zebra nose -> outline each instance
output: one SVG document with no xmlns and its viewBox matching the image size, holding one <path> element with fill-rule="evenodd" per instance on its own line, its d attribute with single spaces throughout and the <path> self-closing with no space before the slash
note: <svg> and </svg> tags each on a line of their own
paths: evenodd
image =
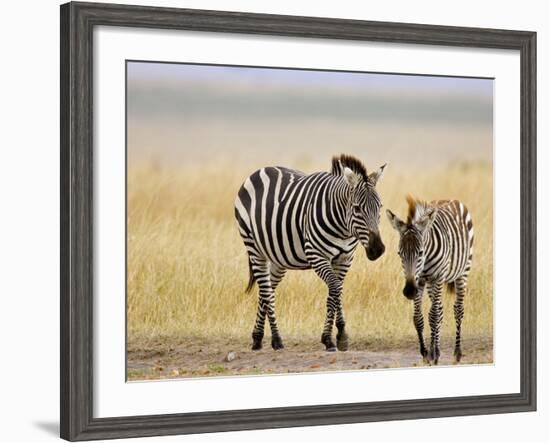
<svg viewBox="0 0 550 443">
<path fill-rule="evenodd" d="M 379 258 L 383 253 L 385 249 L 383 245 L 382 247 L 371 247 L 366 249 L 367 256 L 369 260 L 373 261 Z"/>
<path fill-rule="evenodd" d="M 406 298 L 410 299 L 414 298 L 418 290 L 418 289 L 415 283 L 408 281 L 407 281 L 403 290 L 403 294 Z"/>
<path fill-rule="evenodd" d="M 373 261 L 377 259 L 381 256 L 382 256 L 385 251 L 385 246 L 382 241 L 379 237 L 377 237 L 372 241 L 371 241 L 366 249 L 367 256 L 369 260 Z"/>
</svg>

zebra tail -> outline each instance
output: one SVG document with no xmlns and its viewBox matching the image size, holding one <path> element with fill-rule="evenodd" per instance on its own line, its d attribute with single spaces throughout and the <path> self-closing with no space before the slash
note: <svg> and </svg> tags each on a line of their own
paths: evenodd
<svg viewBox="0 0 550 443">
<path fill-rule="evenodd" d="M 248 284 L 245 290 L 245 293 L 250 293 L 254 286 L 255 280 L 255 278 L 253 272 L 251 263 L 249 258 L 248 265 L 249 263 L 249 279 Z"/>
<path fill-rule="evenodd" d="M 450 282 L 447 284 L 447 288 L 449 292 L 449 293 L 454 294 L 455 292 L 455 282 Z"/>
</svg>

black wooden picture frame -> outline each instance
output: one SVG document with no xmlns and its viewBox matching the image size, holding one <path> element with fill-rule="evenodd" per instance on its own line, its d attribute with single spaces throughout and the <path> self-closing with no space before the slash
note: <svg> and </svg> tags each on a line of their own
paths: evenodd
<svg viewBox="0 0 550 443">
<path fill-rule="evenodd" d="M 60 121 L 61 143 L 61 276 L 61 437 L 71 441 L 84 440 L 319 425 L 527 411 L 536 410 L 536 33 L 532 32 L 288 16 L 88 3 L 69 3 L 61 6 L 61 110 Z M 520 54 L 521 72 L 521 234 L 521 308 L 520 393 L 477 396 L 261 409 L 100 418 L 93 416 L 93 204 L 93 100 L 92 81 L 93 29 L 98 25 L 113 26 L 222 32 L 315 38 L 356 40 L 518 50 Z"/>
</svg>

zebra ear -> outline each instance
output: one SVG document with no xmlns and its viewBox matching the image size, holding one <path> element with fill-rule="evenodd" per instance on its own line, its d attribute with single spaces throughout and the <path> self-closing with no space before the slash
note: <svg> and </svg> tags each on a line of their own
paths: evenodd
<svg viewBox="0 0 550 443">
<path fill-rule="evenodd" d="M 377 171 L 373 172 L 369 175 L 369 180 L 373 182 L 371 183 L 374 185 L 376 185 L 378 181 L 382 176 L 385 168 L 386 168 L 387 164 L 386 162 L 385 164 L 380 167 Z"/>
<path fill-rule="evenodd" d="M 401 233 L 406 229 L 406 224 L 395 215 L 392 211 L 388 209 L 386 212 L 388 218 L 394 229 Z"/>
<path fill-rule="evenodd" d="M 423 231 L 427 229 L 427 228 L 431 226 L 436 217 L 438 210 L 437 208 L 429 208 L 425 213 L 415 224 L 419 230 Z"/>
<path fill-rule="evenodd" d="M 353 171 L 349 168 L 348 167 L 344 167 L 343 172 L 343 176 L 348 185 L 349 185 L 354 188 L 358 185 L 361 179 L 360 176 Z"/>
</svg>

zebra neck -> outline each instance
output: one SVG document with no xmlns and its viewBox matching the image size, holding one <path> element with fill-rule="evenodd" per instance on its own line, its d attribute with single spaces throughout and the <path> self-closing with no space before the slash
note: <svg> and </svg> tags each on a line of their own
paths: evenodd
<svg viewBox="0 0 550 443">
<path fill-rule="evenodd" d="M 422 233 L 422 242 L 424 246 L 424 249 L 427 251 L 431 250 L 434 242 L 433 235 L 433 225 L 429 227 Z"/>
<path fill-rule="evenodd" d="M 352 216 L 354 193 L 352 189 L 349 186 L 345 185 L 340 189 L 340 196 L 339 200 L 341 205 L 340 209 L 345 215 L 342 228 L 345 232 L 348 238 L 354 236 L 352 230 L 351 221 L 352 223 Z"/>
<path fill-rule="evenodd" d="M 351 213 L 352 207 L 351 203 L 353 198 L 352 191 L 348 185 L 344 181 L 342 177 L 338 177 L 336 181 L 332 183 L 332 185 L 327 187 L 325 195 L 326 213 L 329 219 L 327 221 L 333 230 L 337 232 L 340 238 L 345 239 L 353 237 L 351 230 Z"/>
<path fill-rule="evenodd" d="M 435 259 L 439 259 L 446 254 L 446 242 L 443 237 L 443 232 L 437 227 L 437 220 L 423 233 L 423 240 L 424 248 L 426 252 L 426 260 L 431 261 Z"/>
</svg>

